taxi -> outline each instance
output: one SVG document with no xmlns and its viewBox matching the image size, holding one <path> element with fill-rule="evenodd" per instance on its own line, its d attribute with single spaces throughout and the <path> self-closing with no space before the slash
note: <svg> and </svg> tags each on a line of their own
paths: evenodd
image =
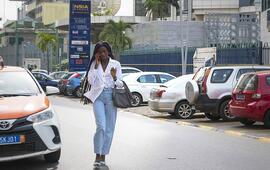
<svg viewBox="0 0 270 170">
<path fill-rule="evenodd" d="M 5 161 L 9 161 L 21 159 L 38 156 L 44 156 L 45 160 L 50 163 L 58 162 L 61 154 L 61 141 L 57 116 L 47 96 L 59 93 L 58 88 L 46 86 L 47 93 L 45 94 L 41 87 L 29 70 L 20 67 L 4 66 L 3 61 L 0 64 L 0 162 Z"/>
</svg>

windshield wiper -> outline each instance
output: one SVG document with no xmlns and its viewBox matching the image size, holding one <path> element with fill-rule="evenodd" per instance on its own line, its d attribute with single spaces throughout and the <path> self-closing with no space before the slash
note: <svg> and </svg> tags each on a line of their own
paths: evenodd
<svg viewBox="0 0 270 170">
<path fill-rule="evenodd" d="M 23 96 L 32 96 L 37 94 L 34 93 L 24 93 L 20 94 L 0 94 L 0 97 L 10 97 Z"/>
</svg>

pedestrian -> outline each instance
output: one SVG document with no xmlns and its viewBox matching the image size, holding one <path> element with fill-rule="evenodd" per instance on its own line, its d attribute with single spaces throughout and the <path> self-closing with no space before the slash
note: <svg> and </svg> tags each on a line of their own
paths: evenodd
<svg viewBox="0 0 270 170">
<path fill-rule="evenodd" d="M 117 108 L 114 106 L 112 96 L 113 89 L 115 86 L 120 88 L 123 87 L 123 83 L 121 80 L 122 72 L 120 63 L 114 59 L 110 45 L 106 42 L 100 42 L 95 45 L 93 56 L 89 64 L 88 81 L 91 86 L 90 90 L 84 95 L 92 101 L 93 105 L 93 111 L 95 116 L 96 126 L 96 131 L 94 137 L 94 150 L 96 157 L 93 167 L 106 166 L 105 161 L 105 156 L 109 154 L 114 132 L 117 114 Z"/>
<path fill-rule="evenodd" d="M 4 61 L 1 55 L 0 58 L 0 69 L 3 69 L 4 67 Z"/>
</svg>

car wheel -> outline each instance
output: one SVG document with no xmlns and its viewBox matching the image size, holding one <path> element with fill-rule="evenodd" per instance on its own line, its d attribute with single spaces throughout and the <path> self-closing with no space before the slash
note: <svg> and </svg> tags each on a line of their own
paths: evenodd
<svg viewBox="0 0 270 170">
<path fill-rule="evenodd" d="M 61 149 L 57 150 L 59 151 L 54 152 L 44 155 L 44 160 L 45 158 L 46 162 L 51 163 L 57 163 L 59 161 L 61 154 Z"/>
<path fill-rule="evenodd" d="M 270 110 L 265 114 L 264 119 L 264 125 L 265 127 L 270 129 Z"/>
<path fill-rule="evenodd" d="M 175 114 L 175 116 L 176 118 L 187 119 L 191 118 L 193 116 L 194 112 L 192 109 L 192 108 L 189 103 L 184 101 L 185 102 L 181 102 L 176 105 Z"/>
<path fill-rule="evenodd" d="M 138 93 L 132 93 L 133 97 L 133 100 L 131 104 L 134 108 L 135 107 L 139 106 L 142 102 L 142 98 L 140 94 Z"/>
<path fill-rule="evenodd" d="M 241 118 L 239 119 L 240 123 L 242 123 L 244 125 L 249 126 L 253 125 L 256 121 L 250 120 L 245 118 Z"/>
<path fill-rule="evenodd" d="M 224 121 L 232 121 L 236 119 L 236 117 L 230 114 L 229 109 L 229 101 L 231 100 L 225 100 L 225 102 L 224 100 L 220 106 L 219 112 L 221 117 Z"/>
<path fill-rule="evenodd" d="M 207 118 L 213 121 L 216 121 L 220 119 L 221 117 L 218 115 L 214 115 L 211 113 L 204 113 Z"/>
<path fill-rule="evenodd" d="M 82 91 L 80 87 L 77 87 L 75 90 L 74 95 L 79 98 L 83 97 L 82 96 Z"/>
</svg>

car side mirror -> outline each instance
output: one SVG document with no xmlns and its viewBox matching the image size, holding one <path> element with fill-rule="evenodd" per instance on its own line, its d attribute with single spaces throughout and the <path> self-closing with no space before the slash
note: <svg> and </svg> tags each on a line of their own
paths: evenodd
<svg viewBox="0 0 270 170">
<path fill-rule="evenodd" d="M 57 94 L 60 92 L 58 88 L 51 86 L 46 86 L 46 95 L 49 96 Z"/>
</svg>

